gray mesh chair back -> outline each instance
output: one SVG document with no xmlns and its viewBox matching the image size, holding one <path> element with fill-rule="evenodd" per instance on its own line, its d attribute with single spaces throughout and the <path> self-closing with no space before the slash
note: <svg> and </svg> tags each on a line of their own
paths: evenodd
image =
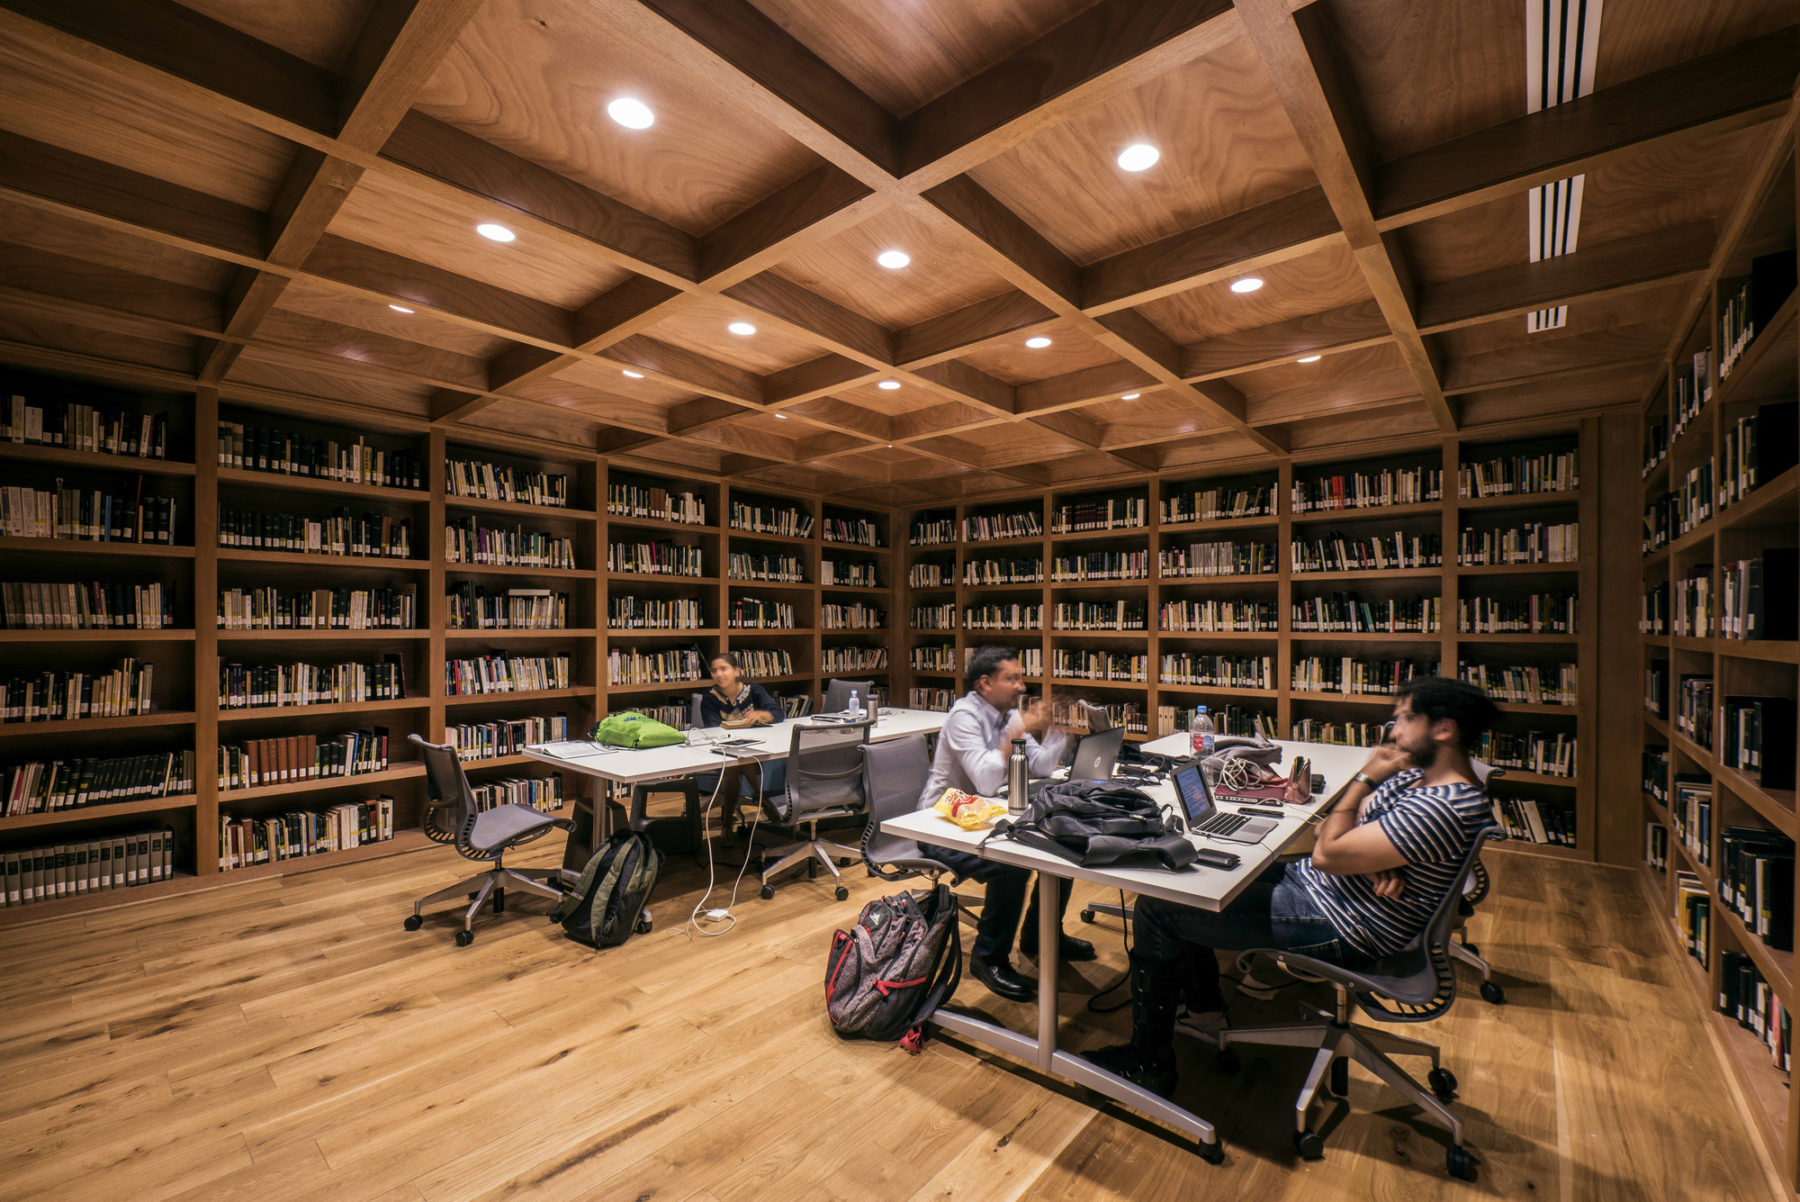
<svg viewBox="0 0 1800 1202">
<path fill-rule="evenodd" d="M 781 822 L 803 822 L 864 812 L 868 800 L 863 785 L 861 748 L 869 742 L 870 723 L 796 724 L 792 731 L 787 768 L 787 790 L 778 810 Z"/>
<path fill-rule="evenodd" d="M 874 687 L 874 681 L 853 681 L 833 679 L 828 681 L 824 695 L 824 700 L 821 712 L 827 714 L 842 712 L 847 708 L 851 691 L 855 691 L 859 698 L 859 704 L 866 705 L 869 696 Z"/>
<path fill-rule="evenodd" d="M 882 822 L 915 812 L 930 771 L 930 754 L 924 734 L 914 734 L 903 738 L 866 744 L 861 748 L 864 788 L 869 804 L 869 817 L 861 843 L 864 860 L 873 874 L 892 880 L 951 872 L 948 867 L 932 859 L 916 840 L 880 831 Z"/>
<path fill-rule="evenodd" d="M 694 729 L 701 729 L 704 725 L 702 703 L 705 696 L 705 691 L 696 691 L 689 694 L 689 726 Z"/>
</svg>

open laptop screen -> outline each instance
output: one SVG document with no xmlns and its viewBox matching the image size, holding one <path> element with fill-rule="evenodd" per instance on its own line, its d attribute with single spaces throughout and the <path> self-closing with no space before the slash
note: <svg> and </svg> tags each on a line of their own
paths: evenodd
<svg viewBox="0 0 1800 1202">
<path fill-rule="evenodd" d="M 1191 764 L 1175 773 L 1175 785 L 1183 803 L 1186 815 L 1190 826 L 1201 824 L 1213 815 L 1215 807 L 1210 792 L 1198 764 Z"/>
<path fill-rule="evenodd" d="M 1125 732 L 1122 727 L 1102 732 L 1095 732 L 1082 735 L 1076 745 L 1069 776 L 1069 780 L 1102 780 L 1110 777 L 1121 752 Z"/>
</svg>

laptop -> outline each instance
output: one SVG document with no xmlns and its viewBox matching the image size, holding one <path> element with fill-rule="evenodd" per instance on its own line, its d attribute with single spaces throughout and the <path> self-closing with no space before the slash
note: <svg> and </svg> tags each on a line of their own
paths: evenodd
<svg viewBox="0 0 1800 1202">
<path fill-rule="evenodd" d="M 1228 841 L 1252 844 L 1259 842 L 1280 824 L 1278 820 L 1216 809 L 1211 792 L 1197 763 L 1178 769 L 1174 776 L 1175 787 L 1184 807 L 1187 826 L 1190 832 Z"/>
<path fill-rule="evenodd" d="M 1111 778 L 1122 748 L 1125 732 L 1123 726 L 1107 730 L 1084 734 L 1077 741 L 1068 777 L 1070 781 L 1085 780 L 1102 780 Z"/>
</svg>

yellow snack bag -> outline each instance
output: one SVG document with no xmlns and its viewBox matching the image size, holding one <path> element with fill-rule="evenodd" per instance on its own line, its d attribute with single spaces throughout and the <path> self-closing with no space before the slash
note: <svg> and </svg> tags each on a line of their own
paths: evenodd
<svg viewBox="0 0 1800 1202">
<path fill-rule="evenodd" d="M 985 825 L 994 818 L 1007 812 L 1003 803 L 975 796 L 954 788 L 948 788 L 933 808 L 944 817 L 966 830 L 973 830 Z"/>
</svg>

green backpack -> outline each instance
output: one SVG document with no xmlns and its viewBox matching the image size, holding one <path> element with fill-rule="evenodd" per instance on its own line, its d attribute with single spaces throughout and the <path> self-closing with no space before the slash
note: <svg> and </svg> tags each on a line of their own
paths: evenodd
<svg viewBox="0 0 1800 1202">
<path fill-rule="evenodd" d="M 597 741 L 611 746 L 644 749 L 683 743 L 686 739 L 683 733 L 666 724 L 634 711 L 629 711 L 607 716 L 596 726 L 593 737 Z"/>
</svg>

